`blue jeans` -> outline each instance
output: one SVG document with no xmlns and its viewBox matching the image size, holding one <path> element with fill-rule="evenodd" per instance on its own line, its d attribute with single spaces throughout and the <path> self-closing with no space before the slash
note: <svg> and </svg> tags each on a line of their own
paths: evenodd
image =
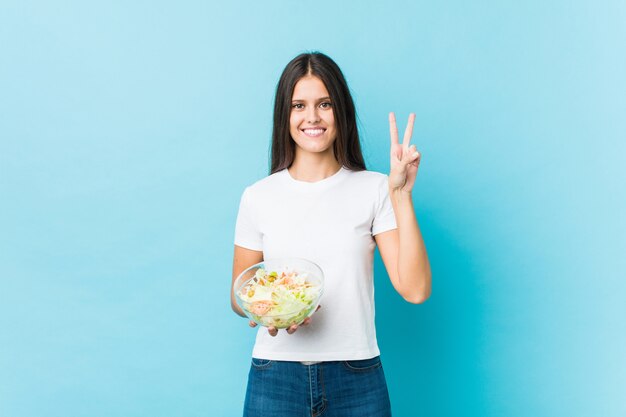
<svg viewBox="0 0 626 417">
<path fill-rule="evenodd" d="M 299 362 L 271 360 L 252 358 L 244 407 L 244 417 L 348 417 L 352 416 L 367 417 L 391 417 L 390 401 L 380 356 L 371 359 L 323 362 L 311 365 L 305 365 Z"/>
</svg>

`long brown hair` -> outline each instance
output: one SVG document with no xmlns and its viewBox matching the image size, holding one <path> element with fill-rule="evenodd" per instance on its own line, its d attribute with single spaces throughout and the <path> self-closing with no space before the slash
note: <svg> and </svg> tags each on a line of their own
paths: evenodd
<svg viewBox="0 0 626 417">
<path fill-rule="evenodd" d="M 320 52 L 301 53 L 287 64 L 279 80 L 276 91 L 274 108 L 270 175 L 291 166 L 295 157 L 295 143 L 290 134 L 290 123 L 291 101 L 296 83 L 302 78 L 309 75 L 317 76 L 325 85 L 330 95 L 337 134 L 333 147 L 334 154 L 338 162 L 348 169 L 355 171 L 367 170 L 362 155 L 356 121 L 356 113 L 354 103 L 345 79 L 338 65 L 328 56 Z"/>
</svg>

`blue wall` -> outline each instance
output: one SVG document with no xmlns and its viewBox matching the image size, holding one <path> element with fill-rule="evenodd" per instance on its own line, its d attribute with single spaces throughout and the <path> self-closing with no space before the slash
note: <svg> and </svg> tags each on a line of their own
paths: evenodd
<svg viewBox="0 0 626 417">
<path fill-rule="evenodd" d="M 625 196 L 626 112 L 626 7 L 623 1 L 483 2 L 323 2 L 270 1 L 189 2 L 65 2 L 2 1 L 0 11 L 0 417 L 135 416 L 238 416 L 241 410 L 254 331 L 229 309 L 229 291 L 236 212 L 243 187 L 267 175 L 273 93 L 280 73 L 289 60 L 305 50 L 321 50 L 335 59 L 344 71 L 357 103 L 367 168 L 388 173 L 388 111 L 395 111 L 403 126 L 410 111 L 417 114 L 413 141 L 424 155 L 413 197 L 433 268 L 433 296 L 424 305 L 408 305 L 392 290 L 378 253 L 376 259 L 377 328 L 395 416 L 601 416 L 626 416 L 626 243 Z"/>
</svg>

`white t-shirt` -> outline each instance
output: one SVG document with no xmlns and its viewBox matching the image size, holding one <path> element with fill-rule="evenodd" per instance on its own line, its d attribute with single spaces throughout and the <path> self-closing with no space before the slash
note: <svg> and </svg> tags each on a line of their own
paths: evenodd
<svg viewBox="0 0 626 417">
<path fill-rule="evenodd" d="M 320 266 L 324 274 L 324 292 L 320 301 L 321 308 L 313 315 L 310 325 L 300 327 L 293 335 L 282 330 L 273 338 L 264 327 L 259 327 L 252 355 L 257 358 L 294 361 L 322 361 L 367 359 L 380 354 L 376 337 L 374 318 L 373 258 L 375 246 L 374 235 L 397 227 L 394 212 L 389 197 L 387 175 L 371 171 L 350 171 L 343 166 L 337 173 L 320 181 L 311 183 L 294 179 L 286 168 L 260 180 L 245 188 L 241 198 L 235 230 L 235 245 L 263 252 L 264 259 L 295 257 L 307 259 Z"/>
</svg>

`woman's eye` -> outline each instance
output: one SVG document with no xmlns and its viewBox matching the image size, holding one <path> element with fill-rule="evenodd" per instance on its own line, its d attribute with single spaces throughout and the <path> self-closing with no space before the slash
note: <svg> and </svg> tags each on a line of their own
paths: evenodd
<svg viewBox="0 0 626 417">
<path fill-rule="evenodd" d="M 324 102 L 320 104 L 320 105 L 322 108 L 327 109 L 332 107 L 332 103 L 328 102 Z M 296 103 L 292 105 L 292 108 L 298 109 L 302 109 L 304 108 L 304 104 L 300 103 Z"/>
</svg>

